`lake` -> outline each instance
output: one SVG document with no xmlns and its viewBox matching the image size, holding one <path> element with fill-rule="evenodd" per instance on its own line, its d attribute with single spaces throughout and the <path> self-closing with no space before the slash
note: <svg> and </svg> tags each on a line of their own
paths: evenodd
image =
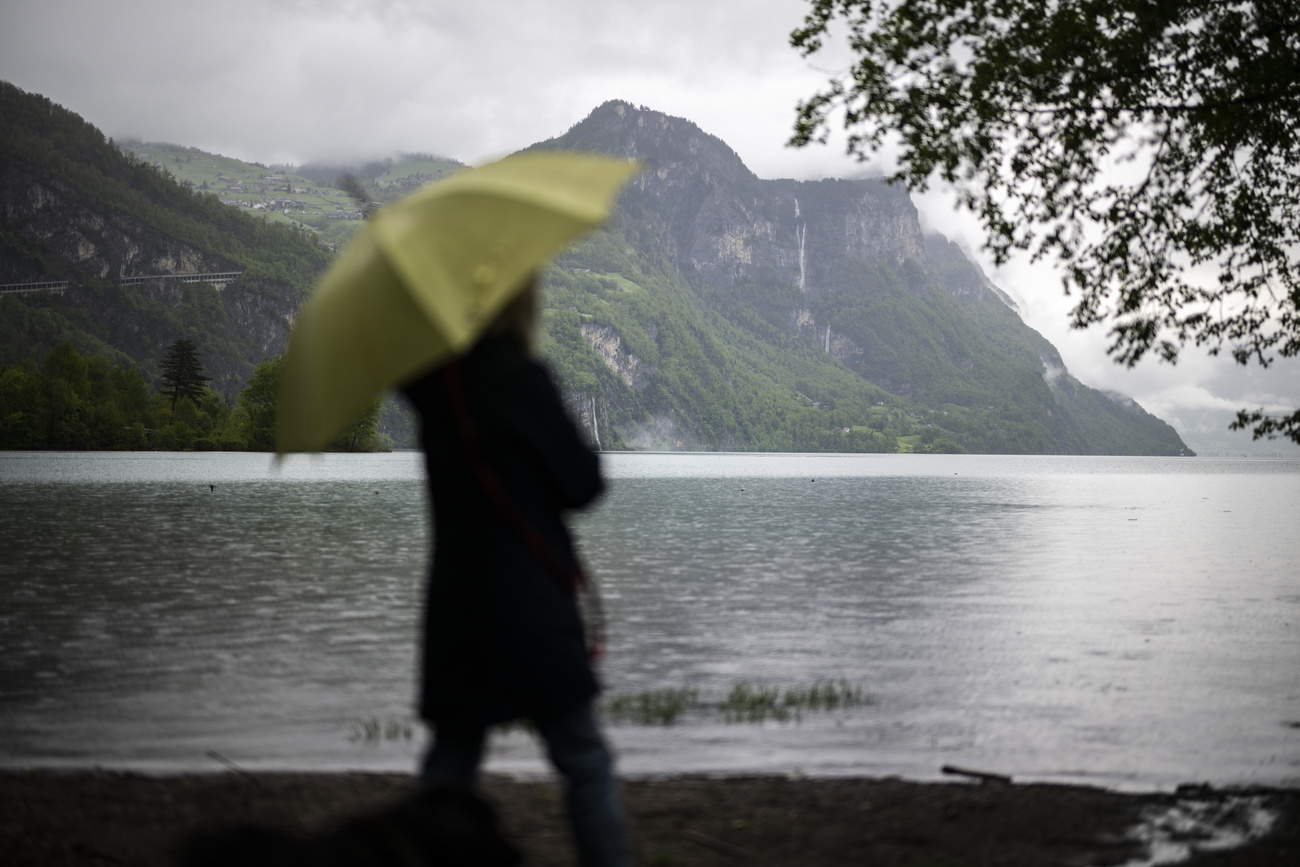
<svg viewBox="0 0 1300 867">
<path fill-rule="evenodd" d="M 609 494 L 574 523 L 585 555 L 602 586 L 612 635 L 601 677 L 612 695 L 694 689 L 702 704 L 669 726 L 610 720 L 623 774 L 748 773 L 937 777 L 945 763 L 1035 779 L 1149 789 L 1196 781 L 1300 786 L 1300 461 L 1185 458 L 620 453 L 604 455 Z M 0 766 L 128 768 L 147 771 L 220 770 L 224 761 L 249 769 L 412 769 L 425 735 L 411 720 L 422 585 L 430 541 L 419 454 L 297 456 L 276 467 L 266 454 L 0 453 Z M 790 689 L 828 682 L 848 684 L 862 699 L 850 706 L 755 722 L 729 722 L 713 709 L 738 683 Z M 528 735 L 515 731 L 495 737 L 489 768 L 529 776 L 545 769 Z"/>
</svg>

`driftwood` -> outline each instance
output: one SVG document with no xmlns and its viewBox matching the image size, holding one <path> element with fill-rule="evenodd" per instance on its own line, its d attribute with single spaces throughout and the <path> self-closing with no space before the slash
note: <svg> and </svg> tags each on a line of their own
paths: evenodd
<svg viewBox="0 0 1300 867">
<path fill-rule="evenodd" d="M 1011 776 L 981 771 L 968 769 L 950 765 L 942 765 L 941 772 L 945 774 L 963 776 L 979 779 L 983 783 L 995 783 L 1009 786 L 1012 782 Z"/>
</svg>

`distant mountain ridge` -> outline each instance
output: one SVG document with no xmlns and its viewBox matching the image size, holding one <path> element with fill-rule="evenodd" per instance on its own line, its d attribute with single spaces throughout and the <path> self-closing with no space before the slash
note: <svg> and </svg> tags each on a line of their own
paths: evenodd
<svg viewBox="0 0 1300 867">
<path fill-rule="evenodd" d="M 770 181 L 756 177 L 727 144 L 688 121 L 616 101 L 603 104 L 562 136 L 533 146 L 609 153 L 641 159 L 646 167 L 623 195 L 610 225 L 560 257 L 547 271 L 545 355 L 555 370 L 574 416 L 602 447 L 856 451 L 943 451 L 1144 454 L 1188 453 L 1175 431 L 1131 402 L 1110 398 L 1073 380 L 1053 346 L 1022 323 L 1006 297 L 947 239 L 923 236 L 915 208 L 904 191 L 876 180 Z M 0 363 L 40 357 L 61 341 L 154 371 L 163 347 L 180 336 L 194 340 L 219 392 L 233 398 L 259 360 L 282 351 L 297 306 L 333 256 L 309 231 L 266 222 L 179 184 L 165 171 L 124 154 L 81 118 L 41 98 L 0 82 L 0 283 L 73 278 L 76 292 L 0 296 Z M 243 276 L 229 286 L 121 285 L 122 276 L 242 270 Z"/>
<path fill-rule="evenodd" d="M 1072 378 L 1054 347 L 1020 320 L 1009 298 L 947 239 L 922 234 L 918 212 L 904 189 L 876 180 L 760 180 L 731 148 L 690 121 L 611 100 L 561 136 L 534 146 L 606 153 L 641 160 L 646 167 L 621 200 L 611 232 L 623 236 L 644 260 L 664 262 L 700 308 L 776 348 L 792 337 L 897 398 L 922 405 L 926 423 L 937 425 L 974 451 L 1175 454 L 1188 452 L 1174 430 L 1129 401 L 1118 402 Z"/>
</svg>

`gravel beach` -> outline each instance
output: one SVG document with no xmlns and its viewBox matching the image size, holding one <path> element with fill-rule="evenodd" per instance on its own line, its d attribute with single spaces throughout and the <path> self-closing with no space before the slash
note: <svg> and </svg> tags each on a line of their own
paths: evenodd
<svg viewBox="0 0 1300 867">
<path fill-rule="evenodd" d="M 724 865 L 1000 865 L 1030 867 L 1171 863 L 1292 867 L 1300 862 L 1300 790 L 1221 790 L 1188 786 L 1169 794 L 1126 794 L 1085 787 L 962 780 L 946 783 L 922 783 L 891 779 L 794 779 L 770 777 L 678 778 L 624 781 L 623 793 L 635 863 L 649 867 L 720 867 Z M 347 817 L 397 801 L 413 790 L 410 776 L 342 773 L 229 773 L 156 777 L 108 772 L 0 771 L 0 861 L 7 865 L 163 865 L 171 863 L 178 844 L 192 833 L 250 821 L 304 833 L 324 831 Z M 482 792 L 496 808 L 507 837 L 524 852 L 528 864 L 549 867 L 574 863 L 556 788 L 552 783 L 487 777 Z"/>
</svg>

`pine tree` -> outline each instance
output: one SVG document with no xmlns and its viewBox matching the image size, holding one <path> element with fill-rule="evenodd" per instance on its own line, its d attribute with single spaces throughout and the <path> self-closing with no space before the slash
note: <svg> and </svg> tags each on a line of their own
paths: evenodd
<svg viewBox="0 0 1300 867">
<path fill-rule="evenodd" d="M 186 396 L 197 403 L 211 377 L 206 376 L 197 355 L 197 348 L 192 341 L 185 339 L 178 339 L 171 344 L 161 364 L 163 390 L 171 392 L 171 402 L 173 411 L 180 396 Z"/>
</svg>

